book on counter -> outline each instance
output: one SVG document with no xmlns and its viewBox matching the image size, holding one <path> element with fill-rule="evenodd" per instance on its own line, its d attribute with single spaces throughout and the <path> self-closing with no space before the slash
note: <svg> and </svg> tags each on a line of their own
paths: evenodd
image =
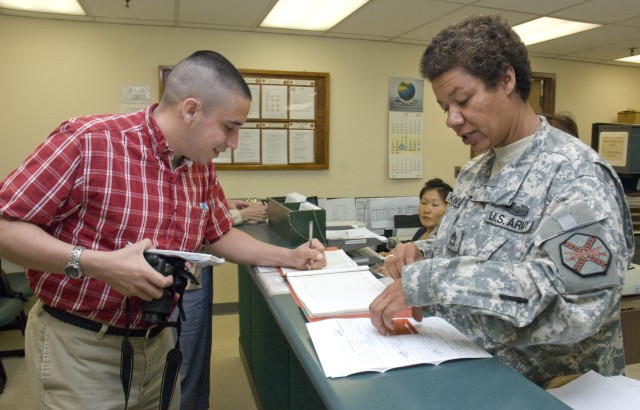
<svg viewBox="0 0 640 410">
<path fill-rule="evenodd" d="M 324 269 L 316 270 L 300 270 L 279 268 L 289 284 L 298 303 L 303 310 L 308 319 L 313 319 L 342 316 L 369 314 L 369 304 L 385 289 L 386 285 L 374 276 L 369 270 L 367 266 L 359 266 L 342 250 L 330 250 L 325 252 L 327 260 L 327 265 Z"/>
<path fill-rule="evenodd" d="M 437 317 L 425 317 L 421 323 L 409 318 L 394 319 L 396 328 L 392 335 L 381 335 L 368 318 L 336 318 L 307 323 L 307 327 L 320 362 L 326 376 L 331 378 L 342 377 L 357 373 L 368 372 L 384 372 L 390 369 L 422 364 L 438 365 L 442 362 L 459 359 L 490 358 L 490 354 L 473 342 L 444 319 Z"/>
</svg>

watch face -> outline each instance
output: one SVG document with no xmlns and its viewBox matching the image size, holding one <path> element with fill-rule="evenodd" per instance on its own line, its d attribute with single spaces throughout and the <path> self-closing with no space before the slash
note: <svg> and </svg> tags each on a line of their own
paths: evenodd
<svg viewBox="0 0 640 410">
<path fill-rule="evenodd" d="M 82 276 L 82 272 L 80 268 L 76 266 L 65 266 L 64 270 L 66 275 L 74 279 L 79 278 Z"/>
</svg>

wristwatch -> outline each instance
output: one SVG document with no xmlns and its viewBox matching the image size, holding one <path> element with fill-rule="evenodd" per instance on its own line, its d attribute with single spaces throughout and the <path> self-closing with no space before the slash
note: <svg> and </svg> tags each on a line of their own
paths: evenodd
<svg viewBox="0 0 640 410">
<path fill-rule="evenodd" d="M 78 279 L 83 277 L 84 275 L 82 268 L 80 264 L 80 257 L 85 248 L 81 246 L 75 246 L 71 253 L 70 259 L 64 267 L 64 271 L 67 276 L 74 279 Z"/>
</svg>

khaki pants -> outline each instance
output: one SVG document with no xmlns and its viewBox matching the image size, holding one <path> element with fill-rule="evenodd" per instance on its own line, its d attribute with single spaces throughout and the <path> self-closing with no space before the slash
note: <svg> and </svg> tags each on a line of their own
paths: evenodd
<svg viewBox="0 0 640 410">
<path fill-rule="evenodd" d="M 27 372 L 30 388 L 30 409 L 88 410 L 109 409 L 120 410 L 124 409 L 124 395 L 120 378 L 121 343 L 124 337 L 108 335 L 103 335 L 62 322 L 52 317 L 42 309 L 42 301 L 38 300 L 30 312 L 27 323 L 25 347 Z M 143 337 L 129 338 L 134 350 L 134 362 L 129 403 L 129 410 L 158 409 L 163 371 L 167 352 L 173 347 L 173 339 L 171 331 L 167 329 L 151 339 Z M 171 409 L 178 410 L 180 402 L 180 388 L 178 382 L 171 404 Z"/>
</svg>

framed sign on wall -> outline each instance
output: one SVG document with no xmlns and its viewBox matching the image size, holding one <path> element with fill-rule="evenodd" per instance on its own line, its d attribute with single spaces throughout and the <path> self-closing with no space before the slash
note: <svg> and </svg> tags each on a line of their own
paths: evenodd
<svg viewBox="0 0 640 410">
<path fill-rule="evenodd" d="M 252 102 L 247 121 L 240 130 L 238 147 L 234 150 L 229 150 L 214 160 L 217 169 L 248 170 L 329 169 L 329 73 L 239 69 L 252 92 Z M 173 66 L 159 66 L 161 96 Z"/>
</svg>

